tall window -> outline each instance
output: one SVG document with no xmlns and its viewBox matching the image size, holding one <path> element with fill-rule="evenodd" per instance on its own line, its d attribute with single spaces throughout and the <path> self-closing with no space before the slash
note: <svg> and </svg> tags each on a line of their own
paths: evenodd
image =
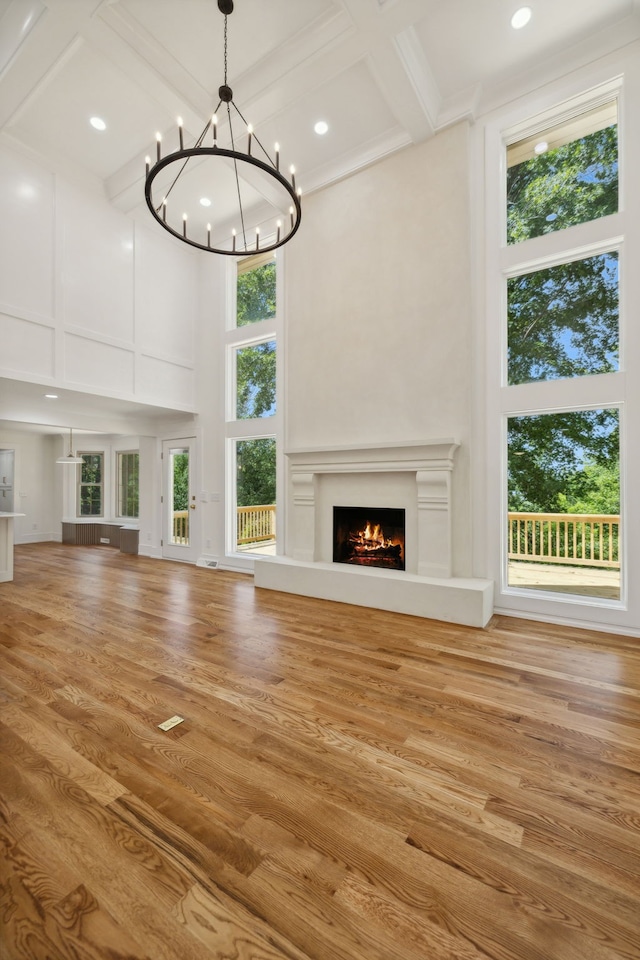
<svg viewBox="0 0 640 960">
<path fill-rule="evenodd" d="M 243 555 L 276 553 L 276 537 L 277 451 L 281 425 L 277 402 L 278 386 L 278 335 L 280 323 L 278 305 L 278 274 L 275 256 L 271 253 L 243 258 L 236 263 L 235 290 L 235 309 L 228 337 L 228 425 L 229 483 L 233 508 L 230 518 L 229 538 L 231 551 Z"/>
<path fill-rule="evenodd" d="M 506 277 L 506 398 L 519 385 L 532 385 L 527 398 L 533 409 L 507 418 L 507 579 L 508 587 L 613 599 L 620 598 L 620 512 L 619 409 L 595 407 L 601 394 L 598 376 L 618 372 L 620 352 L 618 240 L 608 240 L 607 225 L 599 226 L 587 245 L 584 230 L 577 245 L 575 228 L 601 222 L 618 212 L 618 134 L 616 98 L 567 115 L 508 144 L 505 221 L 511 264 Z M 553 381 L 576 380 L 593 377 L 592 386 L 578 386 L 576 394 L 554 392 Z M 534 412 L 546 406 L 558 405 L 562 399 L 564 412 Z M 528 249 L 537 238 L 537 253 L 533 263 Z M 580 407 L 570 407 L 579 397 Z M 585 400 L 594 406 L 584 410 Z"/>
<path fill-rule="evenodd" d="M 616 80 L 588 93 L 545 108 L 527 120 L 524 106 L 511 106 L 509 123 L 488 120 L 486 150 L 488 178 L 487 236 L 494 238 L 487 248 L 488 281 L 489 379 L 489 491 L 497 491 L 487 533 L 496 545 L 492 570 L 499 587 L 497 610 L 541 613 L 608 622 L 624 617 L 626 567 L 625 520 L 621 478 L 625 473 L 628 453 L 624 444 L 629 413 L 629 327 L 622 311 L 628 292 L 625 228 L 630 225 L 620 211 L 621 179 L 628 167 L 621 162 L 619 129 L 621 81 Z M 567 603 L 589 607 L 571 612 Z"/>
<path fill-rule="evenodd" d="M 116 456 L 117 495 L 116 504 L 116 516 L 124 518 L 137 518 L 139 514 L 139 453 L 134 451 L 123 452 L 119 451 Z"/>
<path fill-rule="evenodd" d="M 80 453 L 83 463 L 78 468 L 78 489 L 77 510 L 78 516 L 103 516 L 104 466 L 104 454 L 100 452 Z"/>
</svg>

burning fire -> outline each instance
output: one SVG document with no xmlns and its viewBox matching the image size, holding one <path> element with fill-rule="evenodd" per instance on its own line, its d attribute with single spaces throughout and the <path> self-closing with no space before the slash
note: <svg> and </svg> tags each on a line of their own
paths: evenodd
<svg viewBox="0 0 640 960">
<path fill-rule="evenodd" d="M 351 535 L 350 539 L 358 552 L 365 552 L 389 547 L 393 545 L 393 540 L 385 538 L 381 527 L 378 523 L 372 526 L 368 521 L 365 529 L 356 533 Z"/>
</svg>

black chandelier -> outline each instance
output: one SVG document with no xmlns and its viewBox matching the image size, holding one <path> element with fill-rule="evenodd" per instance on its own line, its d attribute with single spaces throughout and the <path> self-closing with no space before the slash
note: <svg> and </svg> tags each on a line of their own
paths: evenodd
<svg viewBox="0 0 640 960">
<path fill-rule="evenodd" d="M 275 160 L 270 156 L 234 102 L 233 93 L 227 82 L 227 18 L 234 8 L 233 0 L 217 0 L 219 10 L 224 16 L 224 83 L 218 89 L 219 101 L 216 109 L 192 147 L 185 147 L 182 121 L 178 118 L 179 149 L 162 156 L 162 137 L 156 134 L 156 160 L 153 166 L 150 157 L 146 157 L 145 198 L 149 210 L 160 225 L 179 240 L 204 251 L 233 256 L 274 250 L 288 242 L 297 232 L 301 219 L 301 191 L 296 187 L 294 166 L 290 167 L 290 180 L 280 172 L 280 149 L 277 143 L 274 148 Z M 209 222 L 196 233 L 189 234 L 187 213 L 180 204 L 186 194 L 183 188 L 187 169 L 190 164 L 192 173 L 203 161 L 210 164 L 215 161 L 218 170 L 233 181 L 231 190 L 235 195 L 235 212 L 226 218 L 228 222 L 235 221 L 235 226 L 229 229 L 228 237 L 212 239 L 212 226 Z M 254 233 L 248 238 L 245 217 L 247 201 L 243 197 L 243 188 L 246 194 L 268 204 L 275 221 L 261 244 L 259 226 L 253 228 Z M 221 106 L 227 117 L 229 146 L 218 146 L 218 112 Z M 246 150 L 241 150 L 234 136 L 233 119 L 237 115 L 243 125 Z M 171 194 L 175 191 L 177 202 L 171 203 Z M 225 165 L 226 173 L 219 167 Z"/>
</svg>

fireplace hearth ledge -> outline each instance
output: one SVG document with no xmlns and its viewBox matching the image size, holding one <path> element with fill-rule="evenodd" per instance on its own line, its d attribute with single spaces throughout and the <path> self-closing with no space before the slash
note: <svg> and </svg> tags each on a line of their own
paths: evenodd
<svg viewBox="0 0 640 960">
<path fill-rule="evenodd" d="M 396 612 L 475 627 L 485 627 L 493 614 L 493 581 L 476 578 L 432 578 L 404 572 L 320 562 L 308 562 L 285 557 L 255 558 L 254 581 L 256 587 Z"/>
</svg>

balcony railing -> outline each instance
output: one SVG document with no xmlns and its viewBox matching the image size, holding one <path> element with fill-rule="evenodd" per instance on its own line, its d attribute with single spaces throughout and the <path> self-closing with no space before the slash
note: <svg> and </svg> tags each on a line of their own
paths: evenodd
<svg viewBox="0 0 640 960">
<path fill-rule="evenodd" d="M 571 514 L 508 512 L 508 555 L 510 560 L 514 560 L 620 569 L 620 515 Z"/>
<path fill-rule="evenodd" d="M 238 545 L 271 540 L 276 540 L 276 505 L 272 504 L 237 508 L 237 526 L 236 537 Z"/>
<path fill-rule="evenodd" d="M 173 511 L 172 536 L 172 544 L 189 545 L 189 510 L 182 511 Z"/>
<path fill-rule="evenodd" d="M 237 545 L 275 540 L 276 536 L 276 508 L 275 504 L 237 508 Z M 172 517 L 172 544 L 189 545 L 189 510 L 182 511 L 174 511 Z"/>
</svg>

